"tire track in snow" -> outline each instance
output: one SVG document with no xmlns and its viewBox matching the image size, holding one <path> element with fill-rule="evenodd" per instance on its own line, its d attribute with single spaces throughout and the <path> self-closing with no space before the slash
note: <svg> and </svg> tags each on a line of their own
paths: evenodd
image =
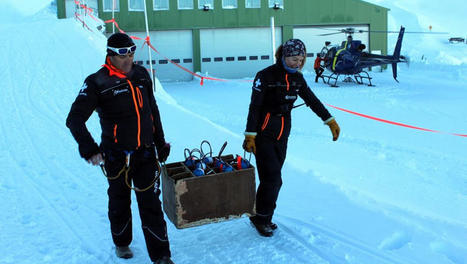
<svg viewBox="0 0 467 264">
<path fill-rule="evenodd" d="M 346 252 L 344 257 L 334 255 L 336 246 L 342 246 L 343 250 L 354 251 L 369 258 L 373 259 L 373 263 L 402 264 L 416 264 L 410 260 L 394 256 L 393 254 L 379 251 L 377 248 L 373 248 L 356 239 L 337 231 L 316 223 L 308 223 L 298 219 L 282 215 L 278 217 L 278 219 L 284 219 L 284 221 L 280 220 L 276 220 L 279 224 L 279 228 L 292 237 L 298 242 L 311 250 L 316 251 L 322 258 L 330 260 L 331 263 L 350 263 L 347 259 L 348 255 L 356 255 L 352 252 L 348 254 Z M 299 231 L 302 227 L 312 231 L 311 241 L 303 237 L 303 233 Z M 288 223 L 293 224 L 293 227 L 289 227 Z M 355 263 L 361 262 L 358 258 Z M 326 252 L 326 248 L 330 248 L 328 252 Z M 365 263 L 369 262 L 365 258 Z"/>
</svg>

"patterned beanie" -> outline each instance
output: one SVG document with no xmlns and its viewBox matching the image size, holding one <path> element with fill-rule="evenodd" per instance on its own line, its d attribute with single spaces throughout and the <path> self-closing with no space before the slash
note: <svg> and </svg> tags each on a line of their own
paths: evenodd
<svg viewBox="0 0 467 264">
<path fill-rule="evenodd" d="M 284 57 L 299 56 L 305 56 L 306 54 L 306 49 L 304 44 L 301 40 L 297 39 L 290 39 L 284 43 L 282 48 L 283 54 Z"/>
</svg>

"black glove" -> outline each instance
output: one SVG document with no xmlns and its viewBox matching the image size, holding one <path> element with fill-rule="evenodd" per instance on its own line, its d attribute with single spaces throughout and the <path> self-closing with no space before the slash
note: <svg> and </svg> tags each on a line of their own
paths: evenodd
<svg viewBox="0 0 467 264">
<path fill-rule="evenodd" d="M 170 143 L 165 143 L 161 149 L 159 150 L 158 151 L 158 157 L 160 162 L 165 162 L 167 159 L 170 153 L 170 147 L 171 149 Z"/>
</svg>

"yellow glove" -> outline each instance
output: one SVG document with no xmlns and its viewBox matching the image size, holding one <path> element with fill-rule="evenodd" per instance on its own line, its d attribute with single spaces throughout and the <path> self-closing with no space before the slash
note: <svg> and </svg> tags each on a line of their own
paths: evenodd
<svg viewBox="0 0 467 264">
<path fill-rule="evenodd" d="M 326 122 L 326 125 L 328 125 L 332 133 L 333 137 L 333 141 L 336 141 L 338 139 L 340 131 L 340 128 L 335 119 L 331 119 L 330 121 Z"/>
<path fill-rule="evenodd" d="M 245 135 L 245 138 L 243 144 L 243 149 L 248 152 L 254 152 L 252 153 L 256 154 L 255 135 Z"/>
</svg>

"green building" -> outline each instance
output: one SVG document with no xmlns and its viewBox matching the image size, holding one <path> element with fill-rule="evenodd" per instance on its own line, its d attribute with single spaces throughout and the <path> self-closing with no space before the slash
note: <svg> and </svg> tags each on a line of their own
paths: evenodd
<svg viewBox="0 0 467 264">
<path fill-rule="evenodd" d="M 273 49 L 289 38 L 298 38 L 304 41 L 307 47 L 307 63 L 304 70 L 313 70 L 313 62 L 316 55 L 323 48 L 325 40 L 338 45 L 347 37 L 343 34 L 321 35 L 351 26 L 358 30 L 387 30 L 387 14 L 390 9 L 358 0 L 146 0 L 146 5 L 151 42 L 161 55 L 153 52 L 152 58 L 159 80 L 192 80 L 192 75 L 167 61 L 169 59 L 194 72 L 198 72 L 220 78 L 236 78 L 253 77 L 257 71 L 273 63 Z M 130 35 L 144 38 L 146 34 L 144 14 L 144 0 L 81 0 L 82 3 L 96 10 L 96 14 L 103 20 L 111 19 L 113 14 L 121 29 Z M 362 40 L 369 52 L 387 54 L 387 34 L 362 32 L 353 34 L 354 39 Z M 73 17 L 77 9 L 75 0 L 57 0 L 58 18 Z M 137 50 L 135 61 L 146 66 L 149 62 L 147 50 Z M 106 24 L 106 33 L 112 33 L 113 29 L 112 24 Z M 144 42 L 141 41 L 136 44 L 141 47 Z M 274 35 L 272 31 L 272 21 L 274 25 Z"/>
</svg>

